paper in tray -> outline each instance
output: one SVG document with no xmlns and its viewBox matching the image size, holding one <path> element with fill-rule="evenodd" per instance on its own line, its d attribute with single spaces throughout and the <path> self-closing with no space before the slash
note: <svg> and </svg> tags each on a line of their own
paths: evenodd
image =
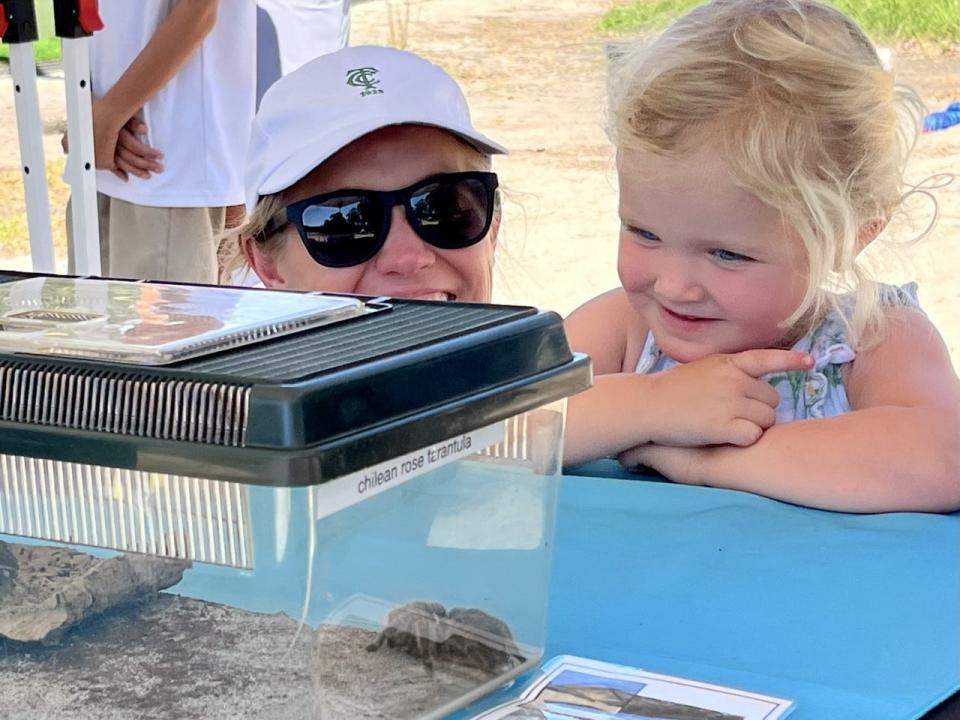
<svg viewBox="0 0 960 720">
<path fill-rule="evenodd" d="M 795 704 L 790 700 L 674 676 L 659 674 L 631 667 L 576 656 L 562 655 L 552 658 L 543 664 L 541 673 L 527 684 L 518 698 L 470 716 L 470 720 L 515 720 L 537 718 L 544 720 L 635 720 L 642 718 L 697 720 L 781 720 L 793 711 Z"/>
<path fill-rule="evenodd" d="M 0 285 L 0 351 L 93 358 L 146 365 L 162 365 L 354 317 L 367 311 L 366 303 L 354 298 L 221 287 L 53 277 L 36 277 Z"/>
</svg>

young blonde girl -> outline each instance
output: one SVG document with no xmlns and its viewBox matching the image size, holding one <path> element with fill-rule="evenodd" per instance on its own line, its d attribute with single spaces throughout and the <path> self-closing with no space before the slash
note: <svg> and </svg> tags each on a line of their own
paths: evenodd
<svg viewBox="0 0 960 720">
<path fill-rule="evenodd" d="M 617 150 L 621 222 L 618 268 L 622 286 L 583 305 L 567 321 L 573 347 L 594 357 L 596 387 L 571 400 L 566 453 L 567 464 L 617 454 L 624 466 L 650 466 L 677 482 L 746 490 L 800 504 L 845 511 L 950 511 L 960 508 L 960 385 L 941 337 L 917 305 L 912 286 L 897 288 L 872 283 L 858 265 L 858 253 L 882 231 L 905 195 L 902 172 L 923 108 L 913 93 L 895 84 L 865 34 L 840 12 L 813 0 L 716 0 L 694 8 L 650 43 L 632 46 L 614 60 L 610 91 L 611 134 Z"/>
</svg>

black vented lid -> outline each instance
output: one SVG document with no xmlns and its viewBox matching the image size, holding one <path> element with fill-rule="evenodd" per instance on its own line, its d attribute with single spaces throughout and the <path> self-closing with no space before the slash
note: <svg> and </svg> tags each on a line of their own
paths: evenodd
<svg viewBox="0 0 960 720">
<path fill-rule="evenodd" d="M 0 353 L 0 453 L 267 484 L 314 484 L 480 427 L 585 389 L 590 383 L 589 359 L 571 355 L 559 316 L 525 307 L 390 300 L 388 310 L 162 367 L 141 367 L 89 360 Z M 0 281 L 20 279 L 29 275 L 6 273 Z"/>
</svg>

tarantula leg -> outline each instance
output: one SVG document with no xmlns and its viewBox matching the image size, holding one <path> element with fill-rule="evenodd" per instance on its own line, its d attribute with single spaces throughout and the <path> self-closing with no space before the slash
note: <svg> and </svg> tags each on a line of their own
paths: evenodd
<svg viewBox="0 0 960 720">
<path fill-rule="evenodd" d="M 423 656 L 421 660 L 423 665 L 429 672 L 433 672 L 434 668 L 434 664 L 432 656 L 428 653 Z"/>
<path fill-rule="evenodd" d="M 429 625 L 425 622 L 415 629 L 411 650 L 411 654 L 416 656 L 428 670 L 433 671 L 433 660 L 432 643 L 427 634 L 429 631 Z"/>
<path fill-rule="evenodd" d="M 373 641 L 365 646 L 365 650 L 372 652 L 378 650 L 383 644 L 389 640 L 388 633 L 386 629 L 381 631 Z"/>
</svg>

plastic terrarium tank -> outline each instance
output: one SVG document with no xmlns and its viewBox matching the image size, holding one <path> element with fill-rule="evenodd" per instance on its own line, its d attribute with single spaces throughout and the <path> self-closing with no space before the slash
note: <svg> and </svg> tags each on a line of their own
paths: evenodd
<svg viewBox="0 0 960 720">
<path fill-rule="evenodd" d="M 395 301 L 378 307 L 334 308 L 337 318 L 281 332 L 266 342 L 227 345 L 156 367 L 92 356 L 76 330 L 70 340 L 84 355 L 0 353 L 0 690 L 6 718 L 440 718 L 533 666 L 542 657 L 565 398 L 590 382 L 587 361 L 569 354 L 557 317 L 528 309 Z M 63 322 L 65 309 L 34 308 L 18 322 Z M 71 306 L 83 323 L 98 310 L 73 298 Z"/>
</svg>

